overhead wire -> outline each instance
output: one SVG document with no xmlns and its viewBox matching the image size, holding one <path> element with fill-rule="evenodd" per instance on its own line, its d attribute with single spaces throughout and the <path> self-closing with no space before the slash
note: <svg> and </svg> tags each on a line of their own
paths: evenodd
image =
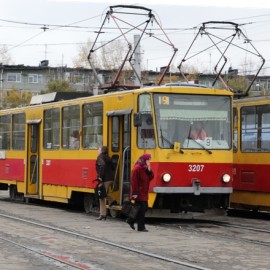
<svg viewBox="0 0 270 270">
<path fill-rule="evenodd" d="M 42 31 L 13 46 L 8 50 L 11 50 L 19 47 L 28 46 L 41 46 L 48 45 L 52 46 L 67 45 L 74 45 L 79 44 L 77 45 L 85 44 L 85 42 L 73 43 L 62 43 L 56 44 L 58 43 L 46 44 L 25 44 L 48 31 L 53 31 L 62 29 L 66 29 L 69 31 L 72 29 L 79 30 L 83 29 L 88 31 L 88 29 L 93 30 L 94 33 L 96 29 L 99 29 L 99 27 L 91 26 L 87 26 L 75 25 L 81 23 L 86 22 L 99 17 L 101 18 L 104 14 L 104 12 L 101 14 L 66 24 L 57 24 L 37 23 L 17 21 L 14 20 L 0 19 L 0 22 L 4 22 L 13 24 L 24 25 L 33 27 L 38 26 Z M 198 24 L 197 26 L 186 28 L 164 28 L 164 30 L 168 31 L 168 35 L 186 34 L 190 31 L 193 31 L 198 28 Z M 252 16 L 236 18 L 232 19 L 232 21 L 237 21 L 251 19 L 255 19 L 267 17 L 270 17 L 270 14 L 262 14 L 260 15 Z M 268 22 L 265 20 L 263 21 L 258 21 L 246 23 L 247 24 L 255 24 Z M 109 31 L 118 29 L 114 27 L 104 27 L 104 29 Z M 269 38 L 264 40 L 254 40 L 254 42 L 266 42 L 270 40 Z M 152 28 L 151 30 L 154 31 L 158 29 Z M 2 26 L 0 27 L 13 27 L 11 26 Z M 107 33 L 113 33 L 112 31 Z M 150 37 L 145 37 L 146 39 Z"/>
</svg>

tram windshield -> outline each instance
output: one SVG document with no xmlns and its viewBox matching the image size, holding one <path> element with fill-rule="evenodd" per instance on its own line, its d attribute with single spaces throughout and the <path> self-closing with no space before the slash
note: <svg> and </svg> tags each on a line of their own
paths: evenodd
<svg viewBox="0 0 270 270">
<path fill-rule="evenodd" d="M 173 148 L 174 142 L 179 142 L 182 149 L 231 149 L 231 101 L 230 97 L 226 96 L 196 95 L 170 94 L 154 94 L 154 108 L 157 132 L 158 140 L 158 144 L 160 148 Z"/>
</svg>

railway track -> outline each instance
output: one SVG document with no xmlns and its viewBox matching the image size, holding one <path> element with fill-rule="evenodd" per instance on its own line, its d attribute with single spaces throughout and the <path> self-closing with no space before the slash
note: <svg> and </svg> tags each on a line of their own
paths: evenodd
<svg viewBox="0 0 270 270">
<path fill-rule="evenodd" d="M 240 270 L 253 269 L 254 265 L 263 270 L 268 270 L 270 262 L 267 258 L 269 251 L 269 225 L 261 220 L 236 218 L 234 222 L 228 222 L 232 217 L 219 218 L 204 220 L 183 220 L 176 222 L 167 220 L 147 219 L 149 233 L 140 233 L 133 231 L 120 219 L 113 219 L 109 217 L 106 221 L 95 221 L 95 215 L 84 214 L 81 210 L 52 204 L 28 204 L 13 202 L 0 198 L 0 231 L 5 232 L 4 223 L 15 221 L 16 227 L 23 228 L 29 226 L 38 231 L 49 230 L 44 234 L 57 235 L 58 239 L 68 238 L 72 245 L 79 239 L 86 247 L 87 253 L 82 252 L 74 247 L 66 247 L 62 254 L 72 255 L 71 249 L 76 250 L 73 259 L 68 259 L 66 269 L 83 269 L 93 262 L 91 256 L 97 256 L 94 262 L 99 266 L 98 270 L 127 269 L 136 265 L 136 269 L 179 269 L 183 270 L 196 269 L 216 269 L 223 270 L 232 269 L 236 267 Z M 51 256 L 61 264 L 62 257 L 58 255 L 58 251 L 48 249 L 44 256 Z M 1 238 L 13 241 L 15 247 L 17 240 L 11 231 L 11 239 L 0 233 Z M 104 262 L 104 255 L 115 261 L 114 267 Z M 41 252 L 38 256 L 43 256 L 41 249 L 33 247 L 26 242 L 25 246 Z M 122 263 L 127 261 L 127 257 L 132 257 L 133 262 L 126 265 Z M 100 258 L 96 252 L 101 249 L 105 250 Z M 82 262 L 77 266 L 70 266 L 75 262 Z M 24 238 L 18 244 L 24 244 Z M 57 245 L 65 245 L 65 241 Z M 88 251 L 88 246 L 94 248 Z M 248 259 L 244 254 L 249 254 Z M 0 239 L 0 244 L 4 241 Z M 121 261 L 121 265 L 116 264 Z M 145 262 L 149 263 L 145 266 Z"/>
<path fill-rule="evenodd" d="M 115 242 L 107 241 L 101 238 L 93 237 L 80 233 L 52 226 L 37 222 L 31 221 L 21 218 L 6 214 L 0 213 L 0 217 L 12 220 L 17 222 L 21 222 L 29 225 L 47 229 L 51 230 L 55 232 L 61 233 L 78 238 L 78 237 L 84 240 L 88 240 L 93 241 L 99 244 L 102 244 L 116 248 L 126 251 L 142 255 L 148 258 L 155 259 L 163 261 L 170 263 L 175 264 L 175 266 L 183 266 L 187 269 L 210 270 L 212 269 L 202 266 L 193 264 L 183 261 L 177 260 L 167 257 L 153 253 L 148 252 L 116 243 Z M 48 252 L 41 252 L 41 251 L 19 243 L 4 238 L 0 238 L 1 239 L 19 247 L 26 249 L 30 251 L 57 261 L 63 264 L 74 267 L 74 269 L 83 269 L 81 270 L 92 269 L 88 267 L 90 266 L 81 265 L 81 263 L 69 262 L 53 255 Z"/>
<path fill-rule="evenodd" d="M 0 237 L 0 241 L 1 240 L 8 243 L 20 248 L 31 252 L 40 256 L 45 257 L 51 260 L 56 261 L 61 264 L 62 267 L 66 269 L 67 266 L 72 268 L 68 268 L 70 269 L 91 270 L 93 269 L 93 268 L 78 262 L 74 261 L 67 260 L 65 257 L 57 256 L 49 252 L 45 251 L 41 251 L 35 248 L 31 247 L 27 245 L 21 244 L 15 241 L 10 241 L 12 240 L 2 237 Z"/>
<path fill-rule="evenodd" d="M 242 241 L 264 246 L 270 247 L 270 243 L 269 239 L 270 229 L 257 227 L 249 225 L 250 226 L 240 224 L 236 224 L 227 222 L 215 221 L 199 220 L 193 221 L 195 220 L 186 220 L 185 223 L 179 222 L 173 223 L 175 222 L 166 223 L 162 222 L 158 225 L 178 230 L 181 229 L 181 230 L 192 231 L 209 235 L 216 237 L 220 237 L 226 239 L 230 238 L 235 240 L 237 235 L 237 241 Z M 249 233 L 242 233 L 245 231 L 264 235 L 260 237 L 263 240 L 253 239 L 257 236 Z M 228 228 L 230 230 L 224 230 L 224 228 Z"/>
</svg>

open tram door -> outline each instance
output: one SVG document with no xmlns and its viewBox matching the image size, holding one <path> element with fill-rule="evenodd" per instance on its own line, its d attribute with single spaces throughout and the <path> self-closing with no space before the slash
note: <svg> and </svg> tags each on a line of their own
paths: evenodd
<svg viewBox="0 0 270 270">
<path fill-rule="evenodd" d="M 41 119 L 34 119 L 36 120 L 31 120 L 27 121 L 27 161 L 25 167 L 26 165 L 26 184 L 25 197 L 28 198 L 39 198 L 39 183 L 40 185 L 39 176 L 39 169 L 40 165 L 39 150 L 40 149 L 39 145 L 40 141 L 39 138 L 39 134 Z"/>
<path fill-rule="evenodd" d="M 131 157 L 131 151 L 130 147 L 131 137 L 131 109 L 126 109 L 128 110 L 107 111 L 108 121 L 108 144 L 109 154 L 112 158 L 113 162 L 115 166 L 115 175 L 113 184 L 110 191 L 110 195 L 113 199 L 117 201 L 117 205 L 110 207 L 110 214 L 115 217 L 120 209 L 118 205 L 122 205 L 124 201 L 129 200 L 130 188 Z"/>
</svg>

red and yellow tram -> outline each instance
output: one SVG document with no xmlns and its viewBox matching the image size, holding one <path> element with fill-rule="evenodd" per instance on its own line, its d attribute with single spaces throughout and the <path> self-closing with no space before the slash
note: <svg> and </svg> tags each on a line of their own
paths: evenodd
<svg viewBox="0 0 270 270">
<path fill-rule="evenodd" d="M 168 85 L 141 89 L 109 93 L 101 95 L 4 110 L 0 111 L 0 189 L 9 189 L 11 200 L 19 197 L 67 203 L 76 201 L 84 205 L 86 212 L 98 210 L 98 200 L 94 197 L 95 162 L 97 155 L 97 150 L 100 145 L 107 145 L 116 167 L 116 172 L 110 194 L 118 203 L 110 207 L 111 215 L 115 215 L 121 210 L 121 206 L 129 197 L 129 183 L 132 166 L 143 153 L 147 152 L 152 154 L 152 167 L 155 177 L 151 184 L 149 192 L 149 214 L 157 212 L 180 213 L 184 211 L 203 211 L 204 209 L 226 207 L 232 188 L 232 164 L 233 160 L 232 141 L 232 94 L 228 91 L 185 85 Z M 196 140 L 191 138 L 190 134 L 195 122 L 201 122 L 208 135 L 203 139 Z"/>
<path fill-rule="evenodd" d="M 270 166 L 270 162 L 269 158 L 270 154 L 270 101 L 269 97 L 264 96 L 262 97 L 253 97 L 236 100 L 234 103 L 234 191 L 230 198 L 230 208 L 237 209 L 243 209 L 261 211 L 270 211 L 270 183 L 269 178 Z"/>
</svg>

